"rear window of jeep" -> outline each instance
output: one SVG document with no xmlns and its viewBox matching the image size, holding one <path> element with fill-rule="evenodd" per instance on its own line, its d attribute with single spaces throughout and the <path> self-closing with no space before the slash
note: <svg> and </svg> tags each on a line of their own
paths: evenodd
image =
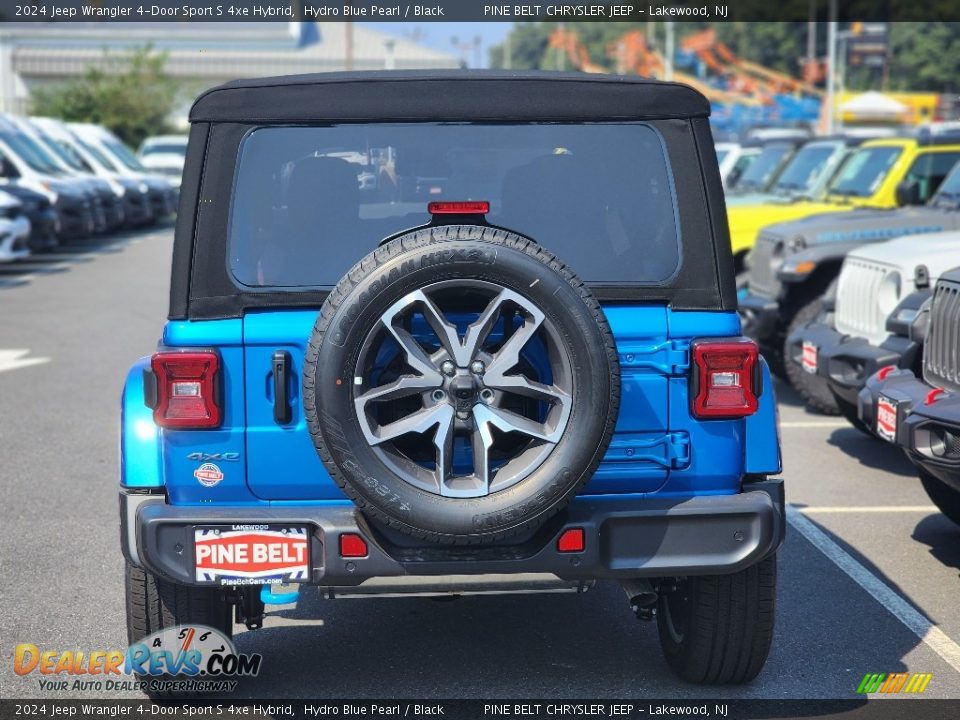
<svg viewBox="0 0 960 720">
<path fill-rule="evenodd" d="M 480 200 L 491 204 L 488 222 L 526 234 L 554 252 L 587 281 L 622 284 L 656 284 L 670 279 L 679 269 L 681 253 L 674 186 L 660 133 L 644 123 L 544 124 L 349 124 L 315 127 L 272 126 L 251 130 L 241 145 L 230 212 L 229 260 L 234 279 L 243 286 L 281 288 L 332 287 L 354 263 L 389 235 L 429 222 L 427 204 L 432 201 Z"/>
</svg>

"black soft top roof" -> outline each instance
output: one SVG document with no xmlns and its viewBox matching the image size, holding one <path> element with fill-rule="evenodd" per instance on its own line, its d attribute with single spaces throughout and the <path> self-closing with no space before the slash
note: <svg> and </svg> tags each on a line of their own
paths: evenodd
<svg viewBox="0 0 960 720">
<path fill-rule="evenodd" d="M 704 96 L 687 85 L 633 77 L 523 71 L 436 70 L 432 71 L 384 71 L 323 73 L 232 81 L 204 92 L 195 102 L 190 112 L 190 122 L 292 123 L 314 121 L 427 120 L 456 121 L 509 120 L 644 119 L 707 117 L 711 107 Z"/>
</svg>

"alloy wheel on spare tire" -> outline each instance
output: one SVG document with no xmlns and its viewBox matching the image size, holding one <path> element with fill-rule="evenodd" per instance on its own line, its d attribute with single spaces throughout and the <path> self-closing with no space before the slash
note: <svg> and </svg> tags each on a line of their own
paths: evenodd
<svg viewBox="0 0 960 720">
<path fill-rule="evenodd" d="M 303 379 L 305 416 L 318 453 L 333 478 L 367 515 L 410 535 L 447 544 L 491 542 L 534 530 L 562 508 L 590 477 L 609 445 L 619 406 L 619 368 L 614 340 L 599 303 L 570 269 L 532 240 L 502 229 L 473 225 L 446 225 L 414 230 L 391 240 L 356 264 L 330 294 L 320 312 L 306 354 Z"/>
</svg>

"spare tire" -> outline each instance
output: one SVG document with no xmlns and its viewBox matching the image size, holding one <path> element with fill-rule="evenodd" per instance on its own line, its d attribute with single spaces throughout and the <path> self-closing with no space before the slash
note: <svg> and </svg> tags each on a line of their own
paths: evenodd
<svg viewBox="0 0 960 720">
<path fill-rule="evenodd" d="M 565 506 L 592 475 L 609 445 L 618 413 L 620 388 L 616 344 L 600 305 L 573 272 L 534 241 L 503 229 L 472 225 L 446 225 L 410 231 L 387 242 L 355 265 L 328 296 L 315 323 L 303 367 L 303 399 L 309 430 L 320 457 L 332 477 L 365 514 L 411 536 L 440 543 L 472 544 L 494 542 L 533 531 Z"/>
</svg>

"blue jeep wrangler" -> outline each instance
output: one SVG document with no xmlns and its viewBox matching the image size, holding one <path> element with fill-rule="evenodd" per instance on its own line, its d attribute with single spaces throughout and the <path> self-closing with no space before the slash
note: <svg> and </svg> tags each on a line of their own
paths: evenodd
<svg viewBox="0 0 960 720">
<path fill-rule="evenodd" d="M 758 674 L 769 652 L 774 614 L 776 556 L 785 522 L 776 416 L 769 372 L 753 341 L 741 337 L 724 202 L 704 97 L 686 86 L 636 79 L 536 73 L 431 72 L 325 74 L 231 82 L 207 92 L 195 102 L 174 245 L 169 317 L 157 352 L 131 369 L 123 395 L 120 513 L 130 642 L 170 625 L 201 623 L 229 634 L 235 622 L 259 628 L 277 583 L 316 588 L 326 597 L 583 589 L 600 580 L 618 580 L 639 618 L 657 619 L 664 655 L 679 676 L 698 683 L 744 682 Z"/>
</svg>

